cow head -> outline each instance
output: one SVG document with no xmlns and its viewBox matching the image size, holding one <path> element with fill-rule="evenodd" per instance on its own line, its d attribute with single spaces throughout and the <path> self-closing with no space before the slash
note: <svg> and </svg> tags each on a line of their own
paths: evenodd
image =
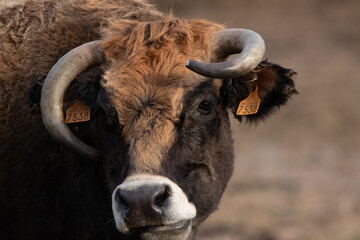
<svg viewBox="0 0 360 240">
<path fill-rule="evenodd" d="M 257 87 L 262 102 L 258 113 L 248 117 L 249 121 L 264 117 L 276 107 L 283 105 L 295 90 L 291 79 L 292 71 L 266 62 L 260 63 L 264 52 L 264 44 L 260 36 L 252 31 L 241 29 L 224 30 L 221 26 L 203 21 L 168 20 L 157 22 L 122 21 L 114 24 L 106 30 L 104 40 L 83 45 L 64 56 L 53 68 L 47 78 L 42 91 L 41 107 L 44 122 L 50 133 L 66 147 L 72 151 L 85 157 L 106 161 L 108 176 L 108 183 L 112 191 L 112 206 L 117 229 L 131 238 L 148 239 L 188 239 L 192 237 L 194 230 L 209 214 L 215 210 L 232 172 L 233 166 L 233 150 L 227 109 L 230 109 L 239 120 L 243 118 L 235 114 L 239 102 L 247 97 L 252 89 Z M 64 122 L 62 104 L 65 92 L 71 82 L 82 72 L 96 63 L 102 65 L 100 88 L 87 100 L 90 105 L 96 105 L 99 110 L 91 117 L 98 128 L 99 150 L 89 147 L 73 135 Z M 241 53 L 232 60 L 224 61 L 228 56 L 237 53 Z M 77 83 L 84 96 L 84 80 Z"/>
</svg>

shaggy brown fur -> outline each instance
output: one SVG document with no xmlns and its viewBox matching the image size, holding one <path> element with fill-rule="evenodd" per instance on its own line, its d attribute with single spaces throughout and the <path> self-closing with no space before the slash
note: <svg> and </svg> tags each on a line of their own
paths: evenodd
<svg viewBox="0 0 360 240">
<path fill-rule="evenodd" d="M 193 223 L 194 234 L 197 227 L 216 207 L 231 175 L 233 167 L 233 153 L 227 109 L 231 109 L 234 114 L 238 103 L 246 97 L 255 83 L 258 87 L 262 102 L 258 114 L 247 117 L 252 120 L 261 119 L 287 101 L 291 95 L 296 92 L 291 76 L 293 72 L 274 64 L 264 62 L 249 75 L 223 80 L 207 78 L 194 73 L 185 68 L 185 62 L 190 58 L 205 62 L 218 61 L 213 56 L 212 38 L 223 26 L 201 20 L 183 20 L 164 16 L 143 0 L 94 0 L 30 1 L 0 10 L 0 222 L 0 236 L 6 239 L 141 239 L 138 235 L 123 236 L 118 233 L 113 225 L 107 223 L 111 217 L 111 191 L 128 176 L 137 173 L 156 174 L 166 176 L 180 186 L 197 208 L 197 216 Z M 73 132 L 85 143 L 98 148 L 102 151 L 102 161 L 94 162 L 82 158 L 66 150 L 49 135 L 42 122 L 38 107 L 42 82 L 52 66 L 63 54 L 84 43 L 102 38 L 107 62 L 101 66 L 91 67 L 77 77 L 65 96 L 65 107 L 77 97 L 91 106 L 92 114 L 90 122 L 69 125 Z M 240 120 L 244 117 L 235 116 Z"/>
<path fill-rule="evenodd" d="M 106 72 L 102 85 L 109 95 L 117 111 L 120 124 L 124 126 L 123 132 L 124 138 L 130 142 L 130 153 L 137 155 L 132 157 L 141 163 L 136 165 L 146 169 L 159 169 L 163 157 L 175 140 L 175 126 L 183 109 L 182 102 L 184 93 L 192 89 L 206 79 L 192 72 L 184 67 L 184 62 L 191 57 L 207 61 L 211 58 L 210 38 L 222 27 L 203 21 L 170 20 L 166 20 L 147 23 L 140 23 L 132 21 L 123 21 L 112 24 L 111 28 L 106 31 L 108 35 L 103 45 L 107 58 L 112 63 L 110 70 Z M 208 34 L 203 34 L 206 28 Z M 201 50 L 197 46 L 202 46 Z M 147 159 L 152 159 L 151 163 Z"/>
<path fill-rule="evenodd" d="M 60 57 L 70 50 L 86 42 L 99 39 L 101 35 L 101 30 L 111 20 L 124 19 L 135 19 L 139 21 L 161 20 L 163 16 L 146 3 L 139 1 L 122 0 L 92 1 L 64 0 L 66 1 L 40 1 L 36 2 L 28 1 L 22 4 L 0 10 L 0 17 L 0 110 L 1 114 L 0 119 L 0 143 L 9 141 L 12 135 L 7 129 L 16 129 L 20 132 L 24 132 L 29 127 L 24 125 L 24 116 L 30 116 L 27 101 L 27 96 L 23 94 L 36 80 L 37 76 L 44 76 Z M 12 109 L 17 109 L 16 113 Z"/>
</svg>

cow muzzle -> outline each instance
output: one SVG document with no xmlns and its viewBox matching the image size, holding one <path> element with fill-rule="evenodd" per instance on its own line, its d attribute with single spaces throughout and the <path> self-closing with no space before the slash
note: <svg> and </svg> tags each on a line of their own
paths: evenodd
<svg viewBox="0 0 360 240">
<path fill-rule="evenodd" d="M 171 235 L 176 234 L 187 235 L 190 233 L 192 220 L 196 217 L 196 208 L 188 199 L 186 195 L 179 186 L 167 178 L 159 176 L 143 175 L 129 177 L 120 185 L 114 190 L 112 198 L 112 207 L 117 229 L 124 234 L 162 234 Z"/>
</svg>

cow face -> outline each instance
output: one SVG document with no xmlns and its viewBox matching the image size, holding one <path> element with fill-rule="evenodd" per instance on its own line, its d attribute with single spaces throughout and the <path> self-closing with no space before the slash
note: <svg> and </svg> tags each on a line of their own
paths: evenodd
<svg viewBox="0 0 360 240">
<path fill-rule="evenodd" d="M 202 21 L 169 20 L 160 22 L 142 23 L 134 21 L 122 21 L 114 24 L 105 31 L 105 40 L 100 47 L 107 57 L 105 71 L 101 73 L 100 89 L 94 98 L 88 98 L 89 105 L 98 105 L 101 109 L 95 118 L 101 124 L 101 158 L 107 163 L 108 183 L 112 191 L 112 208 L 118 231 L 132 239 L 191 239 L 198 225 L 215 209 L 231 175 L 233 167 L 233 152 L 227 108 L 231 110 L 240 122 L 244 117 L 235 115 L 238 103 L 246 98 L 255 86 L 262 102 L 257 114 L 245 118 L 251 121 L 262 118 L 287 101 L 291 94 L 296 93 L 291 77 L 295 72 L 273 64 L 252 59 L 246 61 L 257 63 L 255 70 L 238 75 L 232 75 L 227 72 L 213 75 L 212 70 L 229 66 L 225 65 L 212 65 L 204 70 L 197 64 L 188 66 L 201 75 L 186 68 L 185 63 L 189 58 L 204 62 L 220 62 L 240 44 L 227 44 L 233 41 L 231 36 L 226 32 L 221 32 L 221 39 L 217 40 L 221 26 Z M 255 42 L 252 38 L 250 46 Z M 234 72 L 230 66 L 230 72 Z"/>
<path fill-rule="evenodd" d="M 141 96 L 129 95 L 130 98 L 118 105 L 114 104 L 117 111 L 119 123 L 114 129 L 106 127 L 110 133 L 105 134 L 108 141 L 105 152 L 111 162 L 110 179 L 114 189 L 113 200 L 113 209 L 118 229 L 124 233 L 132 230 L 152 226 L 173 225 L 177 227 L 179 223 L 190 221 L 196 225 L 215 209 L 232 171 L 232 149 L 228 119 L 218 94 L 219 90 L 211 80 L 198 84 L 195 88 L 179 94 L 182 90 L 170 88 L 165 95 L 157 90 Z M 125 122 L 131 122 L 131 127 L 126 127 Z M 133 209 L 138 210 L 139 212 L 133 214 Z"/>
<path fill-rule="evenodd" d="M 232 142 L 229 129 L 229 122 L 220 93 L 221 81 L 201 76 L 185 68 L 184 61 L 195 57 L 192 44 L 199 44 L 195 42 L 190 43 L 186 32 L 191 30 L 189 25 L 181 26 L 152 26 L 148 23 L 135 26 L 130 37 L 116 41 L 111 37 L 104 44 L 105 53 L 111 64 L 102 79 L 103 96 L 100 102 L 104 109 L 113 119 L 105 119 L 105 126 L 109 121 L 112 126 L 106 126 L 104 135 L 107 140 L 105 153 L 110 163 L 109 179 L 113 190 L 113 210 L 118 230 L 125 234 L 140 234 L 145 239 L 150 236 L 154 239 L 186 239 L 191 235 L 191 231 L 215 209 L 233 170 L 232 155 Z M 157 39 L 150 35 L 157 35 L 167 27 L 168 34 Z M 140 44 L 136 42 L 139 38 L 146 39 Z M 148 37 L 140 34 L 147 31 Z"/>
<path fill-rule="evenodd" d="M 184 92 L 176 88 L 170 88 L 165 95 L 157 90 L 143 95 L 128 95 L 130 98 L 118 105 L 114 103 L 119 121 L 115 128 L 106 126 L 105 138 L 107 138 L 106 153 L 107 161 L 111 163 L 109 179 L 114 189 L 113 196 L 113 210 L 119 232 L 126 233 L 143 229 L 162 232 L 164 225 L 172 232 L 184 231 L 184 236 L 188 234 L 192 226 L 196 226 L 215 209 L 232 171 L 232 147 L 229 129 L 229 124 L 225 109 L 221 105 L 221 99 L 218 94 L 219 90 L 212 80 L 207 80 Z M 123 122 L 131 122 L 131 127 L 127 127 Z"/>
</svg>

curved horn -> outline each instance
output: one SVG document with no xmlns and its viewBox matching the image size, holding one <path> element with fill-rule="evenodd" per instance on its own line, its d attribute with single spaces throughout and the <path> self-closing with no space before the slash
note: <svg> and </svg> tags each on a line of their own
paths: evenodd
<svg viewBox="0 0 360 240">
<path fill-rule="evenodd" d="M 197 73 L 208 77 L 217 78 L 231 78 L 240 76 L 251 72 L 261 61 L 265 52 L 265 44 L 261 36 L 256 32 L 246 29 L 225 29 L 218 33 L 215 38 L 215 49 L 214 54 L 217 59 L 237 53 L 241 53 L 232 60 L 219 63 L 203 63 L 191 59 L 186 62 L 186 67 Z"/>
<path fill-rule="evenodd" d="M 53 137 L 70 150 L 80 154 L 85 157 L 95 159 L 99 157 L 100 153 L 99 151 L 85 144 L 74 135 L 67 126 L 64 119 L 63 108 L 63 99 L 66 91 L 70 84 L 75 78 L 79 74 L 91 65 L 98 64 L 104 61 L 105 57 L 100 47 L 101 41 L 94 41 L 92 42 L 86 43 L 72 50 L 65 55 L 53 66 L 46 79 L 43 86 L 41 96 L 41 112 L 43 121 L 47 129 Z"/>
</svg>

